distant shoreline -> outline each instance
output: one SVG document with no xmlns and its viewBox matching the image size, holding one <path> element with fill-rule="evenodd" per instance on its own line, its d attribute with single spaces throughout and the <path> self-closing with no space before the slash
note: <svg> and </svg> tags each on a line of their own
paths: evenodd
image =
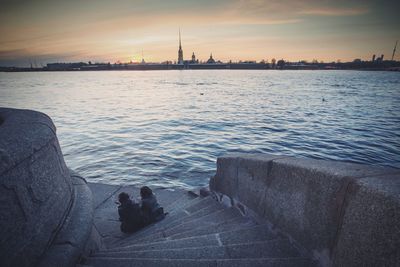
<svg viewBox="0 0 400 267">
<path fill-rule="evenodd" d="M 277 68 L 273 68 L 264 66 L 227 66 L 222 64 L 220 65 L 215 65 L 207 66 L 205 65 L 193 67 L 185 67 L 173 65 L 168 66 L 160 65 L 137 65 L 126 67 L 106 67 L 102 66 L 91 68 L 65 68 L 47 69 L 46 67 L 40 68 L 29 68 L 7 67 L 0 67 L 0 72 L 74 72 L 97 71 L 151 71 L 180 70 L 275 70 L 279 71 L 286 70 L 307 70 L 311 71 L 320 70 L 328 71 L 337 70 L 369 71 L 391 71 L 398 72 L 400 71 L 400 67 L 374 68 L 331 68 L 291 66 L 286 66 Z"/>
</svg>

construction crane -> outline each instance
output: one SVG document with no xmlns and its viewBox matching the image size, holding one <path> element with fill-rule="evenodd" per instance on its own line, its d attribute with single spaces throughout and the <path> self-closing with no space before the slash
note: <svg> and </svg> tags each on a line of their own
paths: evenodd
<svg viewBox="0 0 400 267">
<path fill-rule="evenodd" d="M 394 47 L 391 60 L 393 61 L 394 59 L 395 54 L 398 42 L 398 40 L 397 40 Z"/>
</svg>

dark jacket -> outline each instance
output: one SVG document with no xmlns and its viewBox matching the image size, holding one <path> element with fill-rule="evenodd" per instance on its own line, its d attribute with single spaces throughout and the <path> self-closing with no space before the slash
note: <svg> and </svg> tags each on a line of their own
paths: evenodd
<svg viewBox="0 0 400 267">
<path fill-rule="evenodd" d="M 142 227 L 143 227 L 144 223 L 142 212 L 140 208 L 139 204 L 135 203 L 131 200 L 129 199 L 128 201 L 118 206 L 119 219 L 121 222 L 121 231 L 124 232 L 132 232 L 136 231 Z"/>
<path fill-rule="evenodd" d="M 141 204 L 141 208 L 143 216 L 145 219 L 146 224 L 148 224 L 162 220 L 165 217 L 163 209 L 158 203 L 155 195 L 153 193 L 150 197 L 142 198 Z"/>
</svg>

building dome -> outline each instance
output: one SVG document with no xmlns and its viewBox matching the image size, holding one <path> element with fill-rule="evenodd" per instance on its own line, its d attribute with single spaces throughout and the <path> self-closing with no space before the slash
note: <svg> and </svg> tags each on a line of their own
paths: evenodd
<svg viewBox="0 0 400 267">
<path fill-rule="evenodd" d="M 215 62 L 215 61 L 212 56 L 212 52 L 210 55 L 210 57 L 207 61 L 207 64 L 214 64 Z"/>
</svg>

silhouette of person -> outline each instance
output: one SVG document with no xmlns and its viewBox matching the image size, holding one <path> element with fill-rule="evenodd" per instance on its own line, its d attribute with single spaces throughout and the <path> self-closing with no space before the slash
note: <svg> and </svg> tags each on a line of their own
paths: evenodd
<svg viewBox="0 0 400 267">
<path fill-rule="evenodd" d="M 145 224 L 148 224 L 162 220 L 165 216 L 163 208 L 159 205 L 155 196 L 150 188 L 146 186 L 144 186 L 140 189 L 141 201 L 141 209 L 143 216 Z"/>
<path fill-rule="evenodd" d="M 138 230 L 144 226 L 144 218 L 140 207 L 138 203 L 136 203 L 132 200 L 130 198 L 128 194 L 124 192 L 121 192 L 118 197 L 120 205 L 118 207 L 119 220 L 122 222 L 120 228 L 122 232 L 126 233 L 130 233 L 134 232 Z"/>
</svg>

